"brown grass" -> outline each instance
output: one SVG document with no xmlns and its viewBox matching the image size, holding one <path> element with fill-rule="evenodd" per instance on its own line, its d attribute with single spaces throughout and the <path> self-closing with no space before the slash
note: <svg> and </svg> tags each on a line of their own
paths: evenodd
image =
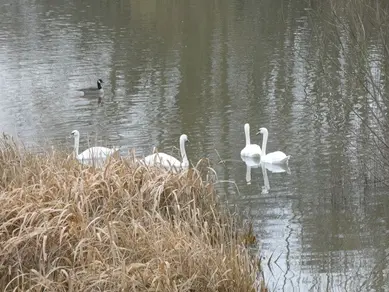
<svg viewBox="0 0 389 292">
<path fill-rule="evenodd" d="M 258 263 L 254 261 L 242 243 L 251 236 L 238 231 L 236 218 L 221 210 L 213 185 L 201 178 L 200 170 L 192 169 L 176 175 L 163 171 L 138 165 L 134 161 L 112 160 L 104 170 L 83 167 L 73 160 L 60 153 L 37 155 L 19 149 L 12 143 L 2 138 L 0 149 L 0 291 L 255 291 L 262 284 L 255 281 L 258 276 Z"/>
</svg>

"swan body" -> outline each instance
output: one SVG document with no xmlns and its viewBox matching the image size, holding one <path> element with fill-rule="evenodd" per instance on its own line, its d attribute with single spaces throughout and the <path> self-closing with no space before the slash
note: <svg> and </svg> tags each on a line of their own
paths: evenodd
<svg viewBox="0 0 389 292">
<path fill-rule="evenodd" d="M 248 123 L 247 122 L 244 126 L 244 130 L 245 134 L 246 145 L 241 151 L 241 153 L 240 153 L 242 157 L 260 157 L 262 153 L 261 148 L 259 145 L 255 144 L 250 144 L 250 128 Z"/>
<path fill-rule="evenodd" d="M 287 155 L 281 151 L 274 151 L 276 152 L 272 152 L 265 155 L 261 158 L 264 163 L 277 164 L 287 164 L 290 157 L 290 155 Z"/>
<path fill-rule="evenodd" d="M 79 142 L 80 134 L 78 130 L 74 130 L 71 134 L 74 138 L 74 152 L 77 160 L 78 160 L 82 163 L 89 164 L 93 164 L 94 162 L 98 163 L 105 162 L 106 159 L 120 149 L 118 148 L 112 148 L 112 149 L 104 147 L 99 147 L 97 146 L 86 149 L 86 150 L 79 154 Z"/>
<path fill-rule="evenodd" d="M 182 161 L 180 161 L 174 157 L 165 153 L 160 152 L 149 155 L 144 158 L 143 161 L 144 164 L 150 166 L 157 166 L 162 167 L 168 170 L 178 170 L 185 169 L 189 167 L 189 162 L 186 153 L 185 146 L 185 142 L 189 142 L 187 135 L 181 134 L 179 141 L 180 145 L 180 149 Z"/>
<path fill-rule="evenodd" d="M 112 149 L 104 147 L 96 147 L 96 146 L 87 149 L 81 153 L 77 155 L 77 159 L 82 160 L 100 159 L 102 159 L 106 158 L 111 155 L 119 149 Z"/>
<path fill-rule="evenodd" d="M 261 134 L 263 135 L 262 147 L 261 160 L 262 162 L 272 164 L 288 164 L 289 158 L 290 160 L 290 155 L 286 155 L 285 153 L 281 151 L 277 151 L 266 154 L 266 150 L 268 137 L 268 130 L 263 127 L 259 129 L 259 130 L 256 134 L 256 135 Z"/>
<path fill-rule="evenodd" d="M 97 87 L 93 87 L 81 89 L 77 90 L 80 91 L 82 94 L 82 96 L 87 95 L 95 94 L 102 95 L 104 92 L 102 84 L 104 83 L 102 79 L 98 79 L 97 82 Z"/>
</svg>

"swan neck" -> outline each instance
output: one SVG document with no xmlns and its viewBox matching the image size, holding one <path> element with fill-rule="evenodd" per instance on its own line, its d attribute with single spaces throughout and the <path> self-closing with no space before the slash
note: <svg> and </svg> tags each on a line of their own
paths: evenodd
<svg viewBox="0 0 389 292">
<path fill-rule="evenodd" d="M 244 127 L 245 137 L 246 142 L 246 146 L 250 145 L 251 144 L 250 137 L 250 130 L 249 125 L 246 124 Z"/>
<path fill-rule="evenodd" d="M 185 141 L 182 139 L 180 139 L 180 150 L 182 159 L 182 163 L 184 164 L 189 163 L 186 153 L 185 145 Z"/>
<path fill-rule="evenodd" d="M 268 133 L 266 130 L 263 135 L 262 148 L 262 155 L 265 156 L 266 154 L 266 149 L 268 137 Z"/>
<path fill-rule="evenodd" d="M 79 135 L 76 135 L 74 138 L 74 151 L 76 158 L 79 154 Z"/>
</svg>

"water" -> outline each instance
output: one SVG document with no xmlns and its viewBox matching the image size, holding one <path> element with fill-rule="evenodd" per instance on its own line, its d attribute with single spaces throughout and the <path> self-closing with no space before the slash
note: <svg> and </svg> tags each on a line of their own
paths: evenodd
<svg viewBox="0 0 389 292">
<path fill-rule="evenodd" d="M 190 161 L 195 164 L 201 157 L 208 157 L 217 171 L 221 194 L 248 219 L 253 221 L 263 265 L 265 278 L 271 291 L 389 291 L 387 255 L 389 250 L 389 201 L 386 188 L 381 184 L 374 184 L 377 174 L 386 174 L 374 143 L 367 140 L 379 139 L 368 130 L 374 129 L 379 137 L 386 137 L 387 116 L 382 114 L 386 108 L 385 58 L 373 35 L 367 45 L 367 59 L 362 76 L 356 74 L 359 57 L 348 33 L 339 29 L 339 38 L 320 39 L 321 35 L 334 37 L 334 27 L 316 15 L 306 1 L 156 1 L 149 0 L 113 1 L 39 1 L 17 2 L 6 0 L 0 9 L 0 124 L 1 130 L 16 136 L 29 147 L 38 151 L 53 145 L 72 151 L 72 140 L 68 138 L 72 130 L 77 129 L 81 132 L 80 150 L 92 145 L 121 146 L 121 155 L 134 148 L 138 155 L 150 154 L 154 145 L 161 151 L 177 154 L 179 134 L 186 133 L 191 141 L 187 148 Z M 250 122 L 252 143 L 260 143 L 260 136 L 254 136 L 261 125 L 269 129 L 268 151 L 281 150 L 291 155 L 290 172 L 274 172 L 260 168 L 247 169 L 239 154 L 244 145 L 243 124 Z M 95 86 L 97 78 L 103 78 L 105 94 L 101 104 L 97 98 L 81 98 L 76 89 Z M 342 42 L 344 50 L 339 50 L 329 40 Z"/>
</svg>

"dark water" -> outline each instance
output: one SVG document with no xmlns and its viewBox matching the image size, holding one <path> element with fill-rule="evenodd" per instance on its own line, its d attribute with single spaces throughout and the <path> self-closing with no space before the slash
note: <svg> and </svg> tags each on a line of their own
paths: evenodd
<svg viewBox="0 0 389 292">
<path fill-rule="evenodd" d="M 0 130 L 14 135 L 33 149 L 44 149 L 54 144 L 72 150 L 72 140 L 67 138 L 75 128 L 81 132 L 81 150 L 92 144 L 121 146 L 123 156 L 134 147 L 138 155 L 149 154 L 154 145 L 163 151 L 177 153 L 179 135 L 184 132 L 189 136 L 188 155 L 193 164 L 203 157 L 210 158 L 218 175 L 221 193 L 248 219 L 253 220 L 263 264 L 265 278 L 271 291 L 389 291 L 388 266 L 389 240 L 389 195 L 383 183 L 377 184 L 376 173 L 382 173 L 382 159 L 375 152 L 371 129 L 385 138 L 386 115 L 380 115 L 388 106 L 385 79 L 386 58 L 373 33 L 366 42 L 365 64 L 358 63 L 358 52 L 353 46 L 349 33 L 341 28 L 334 34 L 334 27 L 325 19 L 319 19 L 314 7 L 307 7 L 307 1 L 205 1 L 134 1 L 6 1 L 0 5 Z M 253 135 L 261 125 L 269 129 L 268 151 L 281 150 L 291 155 L 290 173 L 253 168 L 249 174 L 239 154 L 244 145 L 243 124 L 250 122 L 252 143 L 260 143 L 260 136 Z M 77 89 L 95 85 L 98 78 L 104 79 L 104 99 L 79 97 Z"/>
</svg>

